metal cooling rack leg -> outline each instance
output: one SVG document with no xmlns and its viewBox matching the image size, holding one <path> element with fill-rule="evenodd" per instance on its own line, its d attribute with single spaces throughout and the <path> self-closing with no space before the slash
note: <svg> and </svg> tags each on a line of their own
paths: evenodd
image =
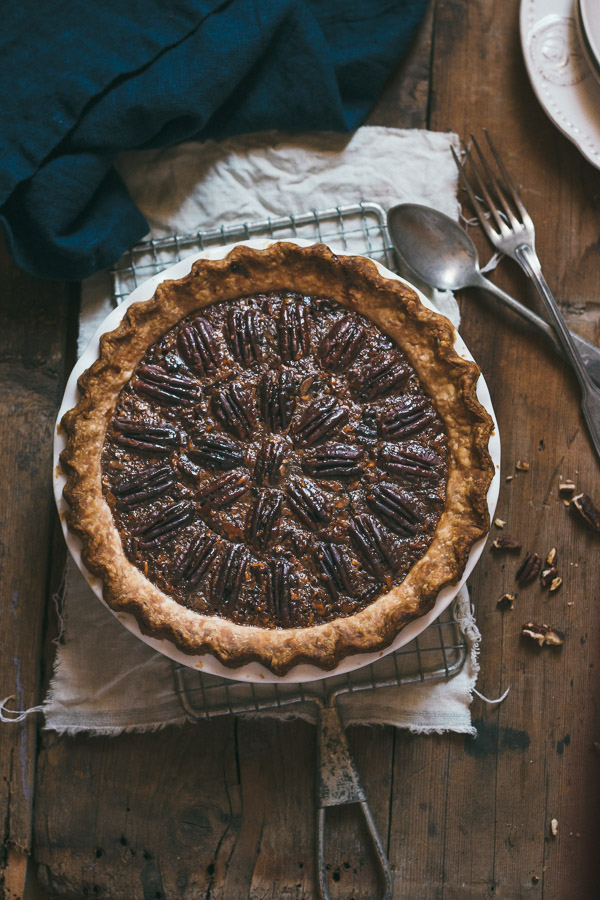
<svg viewBox="0 0 600 900">
<path fill-rule="evenodd" d="M 326 882 L 325 856 L 326 814 L 327 808 L 340 805 L 359 804 L 362 810 L 373 846 L 384 886 L 383 900 L 392 900 L 392 877 L 385 851 L 378 833 L 355 766 L 337 708 L 332 700 L 332 705 L 319 707 L 318 746 L 318 759 L 319 767 L 317 815 L 318 867 L 318 881 L 321 900 L 330 900 Z"/>
</svg>

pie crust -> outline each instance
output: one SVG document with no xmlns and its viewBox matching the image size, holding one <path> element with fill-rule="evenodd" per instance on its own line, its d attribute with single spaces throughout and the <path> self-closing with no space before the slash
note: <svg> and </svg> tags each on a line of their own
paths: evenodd
<svg viewBox="0 0 600 900">
<path fill-rule="evenodd" d="M 446 318 L 423 306 L 415 292 L 403 282 L 383 277 L 372 262 L 362 257 L 337 256 L 323 244 L 306 247 L 280 241 L 262 251 L 239 245 L 222 260 L 198 260 L 187 277 L 162 283 L 151 300 L 131 305 L 117 329 L 101 337 L 99 358 L 79 379 L 80 401 L 61 419 L 67 442 L 60 461 L 67 479 L 64 494 L 69 508 L 66 522 L 82 541 L 82 560 L 89 571 L 102 579 L 104 599 L 113 610 L 133 613 L 143 633 L 170 641 L 187 654 L 213 653 L 224 665 L 234 668 L 256 660 L 276 675 L 283 675 L 300 662 L 331 670 L 347 655 L 385 649 L 407 623 L 431 610 L 441 589 L 460 580 L 473 545 L 487 534 L 489 523 L 487 493 L 495 470 L 487 448 L 494 423 L 477 399 L 476 385 L 481 371 L 474 362 L 461 358 L 454 349 L 455 331 Z M 308 627 L 262 628 L 196 612 L 167 595 L 127 558 L 113 515 L 102 489 L 102 456 L 107 430 L 120 394 L 149 347 L 185 317 L 213 303 L 261 293 L 290 291 L 310 297 L 327 297 L 371 320 L 398 345 L 409 361 L 444 424 L 448 441 L 448 470 L 445 505 L 426 553 L 411 567 L 401 583 L 377 597 L 357 613 Z"/>
</svg>

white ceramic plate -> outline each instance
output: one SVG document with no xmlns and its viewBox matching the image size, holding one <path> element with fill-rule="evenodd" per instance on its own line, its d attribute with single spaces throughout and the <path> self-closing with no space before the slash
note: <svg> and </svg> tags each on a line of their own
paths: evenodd
<svg viewBox="0 0 600 900">
<path fill-rule="evenodd" d="M 596 79 L 600 82 L 600 3 L 596 0 L 579 0 L 576 4 L 576 23 L 578 30 L 578 34 L 583 53 L 590 68 Z"/>
<path fill-rule="evenodd" d="M 583 53 L 576 25 L 576 0 L 521 0 L 520 15 L 520 36 L 526 66 L 532 86 L 542 107 L 553 122 L 578 148 L 595 167 L 600 168 L 600 84 L 593 75 Z M 593 0 L 597 5 L 600 0 Z"/>
<path fill-rule="evenodd" d="M 251 663 L 236 669 L 227 668 L 210 654 L 191 656 L 183 653 L 171 642 L 148 637 L 142 633 L 134 615 L 111 611 L 129 631 L 151 647 L 179 663 L 230 679 L 257 682 L 308 682 L 354 670 L 370 663 L 406 644 L 427 628 L 451 602 L 472 571 L 483 550 L 485 539 L 481 539 L 472 549 L 461 582 L 441 591 L 432 610 L 424 616 L 412 622 L 401 631 L 393 643 L 383 651 L 355 655 L 344 658 L 331 673 L 307 664 L 296 665 L 286 676 L 278 677 L 258 663 Z M 188 274 L 194 261 L 199 258 L 217 259 L 226 256 L 234 244 L 195 254 L 168 268 L 136 288 L 123 304 L 109 314 L 98 329 L 70 375 L 58 416 L 54 444 L 54 492 L 66 542 L 72 556 L 96 595 L 109 610 L 102 597 L 102 583 L 85 568 L 81 558 L 81 541 L 67 529 L 66 520 L 67 504 L 63 497 L 65 478 L 59 463 L 59 456 L 65 445 L 64 433 L 59 424 L 65 412 L 75 406 L 78 401 L 77 379 L 98 357 L 100 335 L 116 328 L 128 307 L 133 303 L 150 299 L 154 294 L 159 283 L 167 279 L 179 279 Z M 497 424 L 487 385 L 481 375 L 477 385 L 478 399 L 493 418 L 495 428 L 489 443 L 489 449 L 495 468 L 495 474 L 488 493 L 488 503 L 491 522 L 498 497 L 500 476 L 500 442 Z M 461 357 L 472 360 L 471 355 L 457 332 L 454 348 Z M 272 244 L 273 240 L 250 240 L 241 244 L 263 250 Z M 408 283 L 381 265 L 376 263 L 382 276 Z M 418 295 L 425 306 L 434 309 L 431 303 L 417 290 Z M 303 240 L 295 240 L 299 245 L 309 246 L 314 242 Z M 339 256 L 343 251 L 335 249 Z"/>
</svg>

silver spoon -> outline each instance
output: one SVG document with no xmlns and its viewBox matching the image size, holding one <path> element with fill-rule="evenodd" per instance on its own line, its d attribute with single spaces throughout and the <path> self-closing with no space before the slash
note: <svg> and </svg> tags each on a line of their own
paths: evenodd
<svg viewBox="0 0 600 900">
<path fill-rule="evenodd" d="M 417 276 L 430 286 L 443 290 L 457 290 L 468 287 L 476 287 L 491 293 L 520 316 L 544 332 L 551 341 L 556 351 L 564 358 L 562 348 L 552 327 L 542 318 L 486 278 L 480 270 L 477 251 L 469 236 L 454 220 L 437 210 L 416 204 L 399 204 L 388 211 L 388 228 L 394 247 L 402 259 Z M 600 387 L 600 349 L 573 332 L 570 332 L 581 355 L 584 366 L 591 377 Z"/>
</svg>

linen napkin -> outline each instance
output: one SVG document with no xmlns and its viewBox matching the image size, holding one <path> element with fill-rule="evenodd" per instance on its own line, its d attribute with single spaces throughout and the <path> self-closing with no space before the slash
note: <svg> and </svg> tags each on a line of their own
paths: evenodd
<svg viewBox="0 0 600 900">
<path fill-rule="evenodd" d="M 143 211 L 137 208 L 112 163 L 119 152 L 127 149 L 168 146 L 192 139 L 218 138 L 269 129 L 352 131 L 362 122 L 391 72 L 402 57 L 427 6 L 427 0 L 177 0 L 103 0 L 99 3 L 65 0 L 49 4 L 33 0 L 4 4 L 0 42 L 0 216 L 12 255 L 19 265 L 35 275 L 79 280 L 111 264 L 148 231 Z"/>
<path fill-rule="evenodd" d="M 308 207 L 327 207 L 370 199 L 388 207 L 400 201 L 430 204 L 457 219 L 456 170 L 449 150 L 455 135 L 374 127 L 362 128 L 350 137 L 331 134 L 311 134 L 300 137 L 273 133 L 234 138 L 219 143 L 185 144 L 177 148 L 128 154 L 117 161 L 121 175 L 157 237 L 198 228 L 300 212 Z M 59 607 L 62 629 L 51 686 L 42 708 L 47 729 L 70 734 L 85 731 L 111 735 L 126 730 L 149 730 L 183 722 L 186 717 L 175 693 L 172 662 L 132 636 L 98 601 L 73 563 L 69 561 Z M 456 600 L 455 615 L 467 644 L 466 664 L 460 673 L 448 679 L 369 691 L 341 698 L 340 704 L 345 723 L 390 724 L 417 732 L 454 731 L 475 734 L 468 711 L 479 668 L 478 653 L 479 635 L 465 588 Z M 79 339 L 80 352 L 112 306 L 109 273 L 99 273 L 84 284 Z M 458 325 L 458 308 L 452 295 L 434 292 L 432 299 Z M 0 719 L 16 719 L 8 703 Z M 293 714 L 310 718 L 312 709 L 294 709 Z"/>
</svg>

